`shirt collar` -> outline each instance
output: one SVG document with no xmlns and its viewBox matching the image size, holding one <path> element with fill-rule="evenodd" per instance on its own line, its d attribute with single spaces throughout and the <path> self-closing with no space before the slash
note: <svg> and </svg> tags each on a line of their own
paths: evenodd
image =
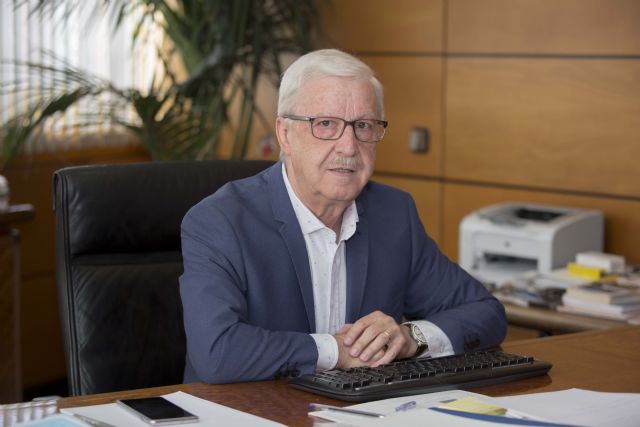
<svg viewBox="0 0 640 427">
<path fill-rule="evenodd" d="M 303 233 L 308 235 L 319 230 L 326 229 L 331 230 L 323 223 L 302 203 L 293 190 L 289 181 L 284 162 L 282 164 L 282 173 L 285 185 L 295 213 Z M 341 240 L 347 240 L 355 233 L 356 225 L 359 220 L 355 202 L 353 201 L 345 210 L 343 214 L 340 237 Z"/>
</svg>

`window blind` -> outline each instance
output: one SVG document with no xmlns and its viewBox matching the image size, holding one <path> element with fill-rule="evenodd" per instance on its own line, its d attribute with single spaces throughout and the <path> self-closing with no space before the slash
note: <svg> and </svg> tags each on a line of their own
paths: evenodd
<svg viewBox="0 0 640 427">
<path fill-rule="evenodd" d="M 58 68 L 68 65 L 109 81 L 116 87 L 123 89 L 133 87 L 142 89 L 149 86 L 157 61 L 156 47 L 161 37 L 151 26 L 141 28 L 141 36 L 136 44 L 131 44 L 135 15 L 127 16 L 116 33 L 106 10 L 95 0 L 85 0 L 78 4 L 71 2 L 54 2 L 56 7 L 37 8 L 38 0 L 3 0 L 0 5 L 0 124 L 16 116 L 40 97 L 55 95 L 50 91 L 52 80 L 61 76 L 26 64 L 38 64 Z M 88 126 L 80 126 L 102 107 L 100 100 L 80 102 L 61 116 L 45 122 L 41 137 L 32 139 L 23 148 L 23 152 L 30 153 L 61 151 L 83 147 L 114 146 L 132 144 L 132 138 L 116 137 L 124 132 L 107 119 Z M 133 118 L 131 112 L 123 112 Z"/>
</svg>

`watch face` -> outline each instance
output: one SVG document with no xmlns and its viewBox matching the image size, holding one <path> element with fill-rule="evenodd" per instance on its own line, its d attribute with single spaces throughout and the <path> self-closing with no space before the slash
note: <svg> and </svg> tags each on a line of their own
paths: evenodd
<svg viewBox="0 0 640 427">
<path fill-rule="evenodd" d="M 417 345 L 425 345 L 427 344 L 426 339 L 420 329 L 415 324 L 411 324 L 411 335 L 414 340 L 419 344 Z"/>
</svg>

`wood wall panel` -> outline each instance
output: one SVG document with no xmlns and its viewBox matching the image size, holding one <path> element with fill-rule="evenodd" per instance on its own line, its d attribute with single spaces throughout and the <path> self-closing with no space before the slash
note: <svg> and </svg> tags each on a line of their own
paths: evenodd
<svg viewBox="0 0 640 427">
<path fill-rule="evenodd" d="M 342 49 L 353 52 L 442 52 L 443 28 L 443 0 L 396 0 L 392 2 L 387 0 L 340 0 L 328 2 L 319 2 L 320 17 L 324 33 L 323 42 L 327 48 L 338 46 Z"/>
<path fill-rule="evenodd" d="M 635 0 L 448 0 L 448 52 L 483 53 L 500 53 L 614 55 L 640 55 L 640 2 Z"/>
<path fill-rule="evenodd" d="M 368 56 L 363 58 L 373 69 L 384 87 L 386 115 L 389 125 L 383 141 L 377 147 L 376 171 L 397 172 L 421 175 L 438 175 L 442 172 L 441 159 L 441 126 L 442 116 L 441 112 L 442 88 L 442 57 L 407 57 L 402 59 L 402 66 L 398 66 L 398 58 L 394 56 Z M 409 135 L 412 127 L 427 127 L 430 133 L 429 152 L 417 154 L 409 151 Z"/>
<path fill-rule="evenodd" d="M 50 273 L 55 270 L 55 230 L 52 206 L 52 175 L 57 168 L 52 165 L 44 165 L 33 169 L 13 170 L 7 174 L 11 189 L 11 202 L 16 204 L 21 203 L 28 203 L 33 205 L 35 209 L 35 216 L 33 221 L 17 224 L 15 228 L 20 229 L 22 244 L 22 276 L 29 276 L 45 272 Z"/>
<path fill-rule="evenodd" d="M 55 277 L 48 275 L 23 279 L 22 284 L 22 306 L 21 313 L 23 382 L 25 389 L 65 378 L 66 374 L 62 336 L 58 310 Z"/>
<path fill-rule="evenodd" d="M 257 112 L 253 118 L 249 141 L 244 158 L 261 160 L 270 159 L 276 160 L 278 158 L 279 150 L 275 134 L 275 125 L 278 95 L 278 83 L 261 76 L 256 87 L 255 100 Z M 236 129 L 245 126 L 239 123 L 240 110 L 242 106 L 240 97 L 235 97 L 229 111 L 230 124 L 222 130 L 220 142 L 217 152 L 219 158 L 225 159 L 232 158 L 232 153 Z M 281 65 L 285 69 L 300 55 L 283 55 Z M 272 138 L 267 145 L 265 139 Z"/>
<path fill-rule="evenodd" d="M 593 60 L 451 58 L 448 62 L 447 87 L 445 177 L 567 190 L 573 190 L 640 197 L 640 138 L 640 60 Z"/>
<path fill-rule="evenodd" d="M 640 246 L 637 241 L 640 234 L 640 201 L 625 200 L 600 197 L 590 197 L 575 195 L 480 186 L 448 183 L 444 184 L 443 205 L 443 241 L 442 250 L 453 259 L 458 259 L 459 224 L 465 215 L 485 206 L 500 202 L 513 201 L 522 201 L 562 206 L 597 209 L 603 211 L 605 218 L 605 252 L 624 255 L 628 262 L 640 264 Z"/>
<path fill-rule="evenodd" d="M 394 177 L 379 175 L 375 175 L 373 179 L 377 181 L 403 190 L 413 195 L 420 218 L 428 234 L 440 245 L 442 241 L 441 237 L 442 221 L 440 213 L 442 204 L 441 192 L 442 184 L 436 181 Z"/>
<path fill-rule="evenodd" d="M 6 224 L 1 224 L 0 229 L 0 404 L 11 403 L 22 401 L 22 378 L 20 360 L 20 323 L 19 308 L 20 294 L 19 265 L 20 249 L 19 236 L 10 229 L 6 228 Z"/>
</svg>

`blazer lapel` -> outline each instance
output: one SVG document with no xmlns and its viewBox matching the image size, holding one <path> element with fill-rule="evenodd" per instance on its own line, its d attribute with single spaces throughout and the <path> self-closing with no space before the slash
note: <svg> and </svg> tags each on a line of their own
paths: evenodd
<svg viewBox="0 0 640 427">
<path fill-rule="evenodd" d="M 271 205 L 275 220 L 281 223 L 279 230 L 282 237 L 286 245 L 290 256 L 293 263 L 308 319 L 309 330 L 314 333 L 316 329 L 314 304 L 312 282 L 308 256 L 304 238 L 290 200 L 282 175 L 282 163 L 278 162 L 266 173 L 270 195 Z"/>
<path fill-rule="evenodd" d="M 367 219 L 360 196 L 356 201 L 359 219 L 355 234 L 347 241 L 346 251 L 347 277 L 347 294 L 346 323 L 352 323 L 362 317 L 361 310 L 363 300 L 366 286 L 369 254 L 369 232 Z"/>
</svg>

